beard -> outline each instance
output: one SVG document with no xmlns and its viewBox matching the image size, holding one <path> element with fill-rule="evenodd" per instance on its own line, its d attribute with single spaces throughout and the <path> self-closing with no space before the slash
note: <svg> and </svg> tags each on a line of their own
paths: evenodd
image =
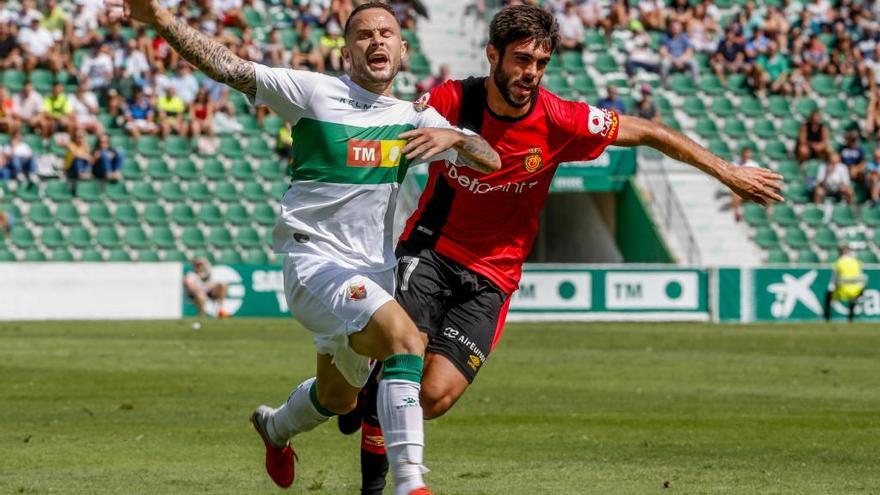
<svg viewBox="0 0 880 495">
<path fill-rule="evenodd" d="M 515 108 L 521 108 L 531 103 L 531 102 L 538 90 L 537 86 L 530 94 L 522 98 L 515 97 L 510 89 L 514 82 L 513 76 L 503 71 L 499 64 L 499 66 L 494 75 L 494 82 L 502 97 L 507 104 Z"/>
</svg>

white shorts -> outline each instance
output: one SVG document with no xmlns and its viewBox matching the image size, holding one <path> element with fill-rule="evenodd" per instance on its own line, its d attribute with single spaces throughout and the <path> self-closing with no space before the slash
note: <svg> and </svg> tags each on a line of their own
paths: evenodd
<svg viewBox="0 0 880 495">
<path fill-rule="evenodd" d="M 285 253 L 283 267 L 285 295 L 291 312 L 307 329 L 315 334 L 314 340 L 318 354 L 331 355 L 335 366 L 352 386 L 362 387 L 369 377 L 372 366 L 371 359 L 356 353 L 349 345 L 349 335 L 364 329 L 374 312 L 393 298 L 395 278 L 393 269 L 379 272 L 363 273 L 351 268 L 341 266 L 333 260 L 316 254 L 300 253 Z"/>
</svg>

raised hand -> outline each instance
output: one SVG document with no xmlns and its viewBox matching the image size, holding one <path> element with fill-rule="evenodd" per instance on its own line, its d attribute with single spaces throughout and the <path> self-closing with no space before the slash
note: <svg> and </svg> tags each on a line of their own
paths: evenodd
<svg viewBox="0 0 880 495">
<path fill-rule="evenodd" d="M 721 181 L 739 196 L 765 206 L 785 200 L 781 194 L 783 177 L 779 174 L 768 169 L 752 167 L 740 167 L 728 165 L 728 173 L 721 177 Z"/>
<path fill-rule="evenodd" d="M 108 14 L 111 20 L 116 21 L 125 18 L 129 18 L 155 26 L 157 19 L 157 14 L 162 8 L 157 0 L 105 0 L 105 5 L 108 10 Z"/>
</svg>

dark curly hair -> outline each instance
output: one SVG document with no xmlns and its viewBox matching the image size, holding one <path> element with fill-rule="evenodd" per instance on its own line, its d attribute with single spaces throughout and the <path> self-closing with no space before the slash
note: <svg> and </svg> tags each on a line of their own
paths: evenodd
<svg viewBox="0 0 880 495">
<path fill-rule="evenodd" d="M 555 17 L 545 9 L 530 5 L 516 5 L 503 8 L 494 17 L 490 26 L 490 32 L 489 43 L 497 49 L 502 56 L 507 46 L 512 43 L 527 40 L 535 40 L 538 45 L 552 52 L 556 49 L 559 39 L 559 29 Z"/>
</svg>

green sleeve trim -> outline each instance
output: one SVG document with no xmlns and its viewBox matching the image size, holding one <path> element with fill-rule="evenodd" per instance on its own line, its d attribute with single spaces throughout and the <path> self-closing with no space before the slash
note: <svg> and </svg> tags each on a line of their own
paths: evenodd
<svg viewBox="0 0 880 495">
<path fill-rule="evenodd" d="M 423 364 L 423 360 L 420 356 L 411 354 L 397 354 L 391 356 L 384 361 L 383 366 L 383 379 L 394 379 L 410 381 L 416 383 L 420 383 L 422 375 Z"/>
<path fill-rule="evenodd" d="M 309 393 L 311 401 L 316 410 L 321 414 L 328 417 L 336 416 L 337 414 L 329 410 L 322 406 L 318 400 L 317 393 L 317 381 L 315 380 L 311 385 Z"/>
</svg>

